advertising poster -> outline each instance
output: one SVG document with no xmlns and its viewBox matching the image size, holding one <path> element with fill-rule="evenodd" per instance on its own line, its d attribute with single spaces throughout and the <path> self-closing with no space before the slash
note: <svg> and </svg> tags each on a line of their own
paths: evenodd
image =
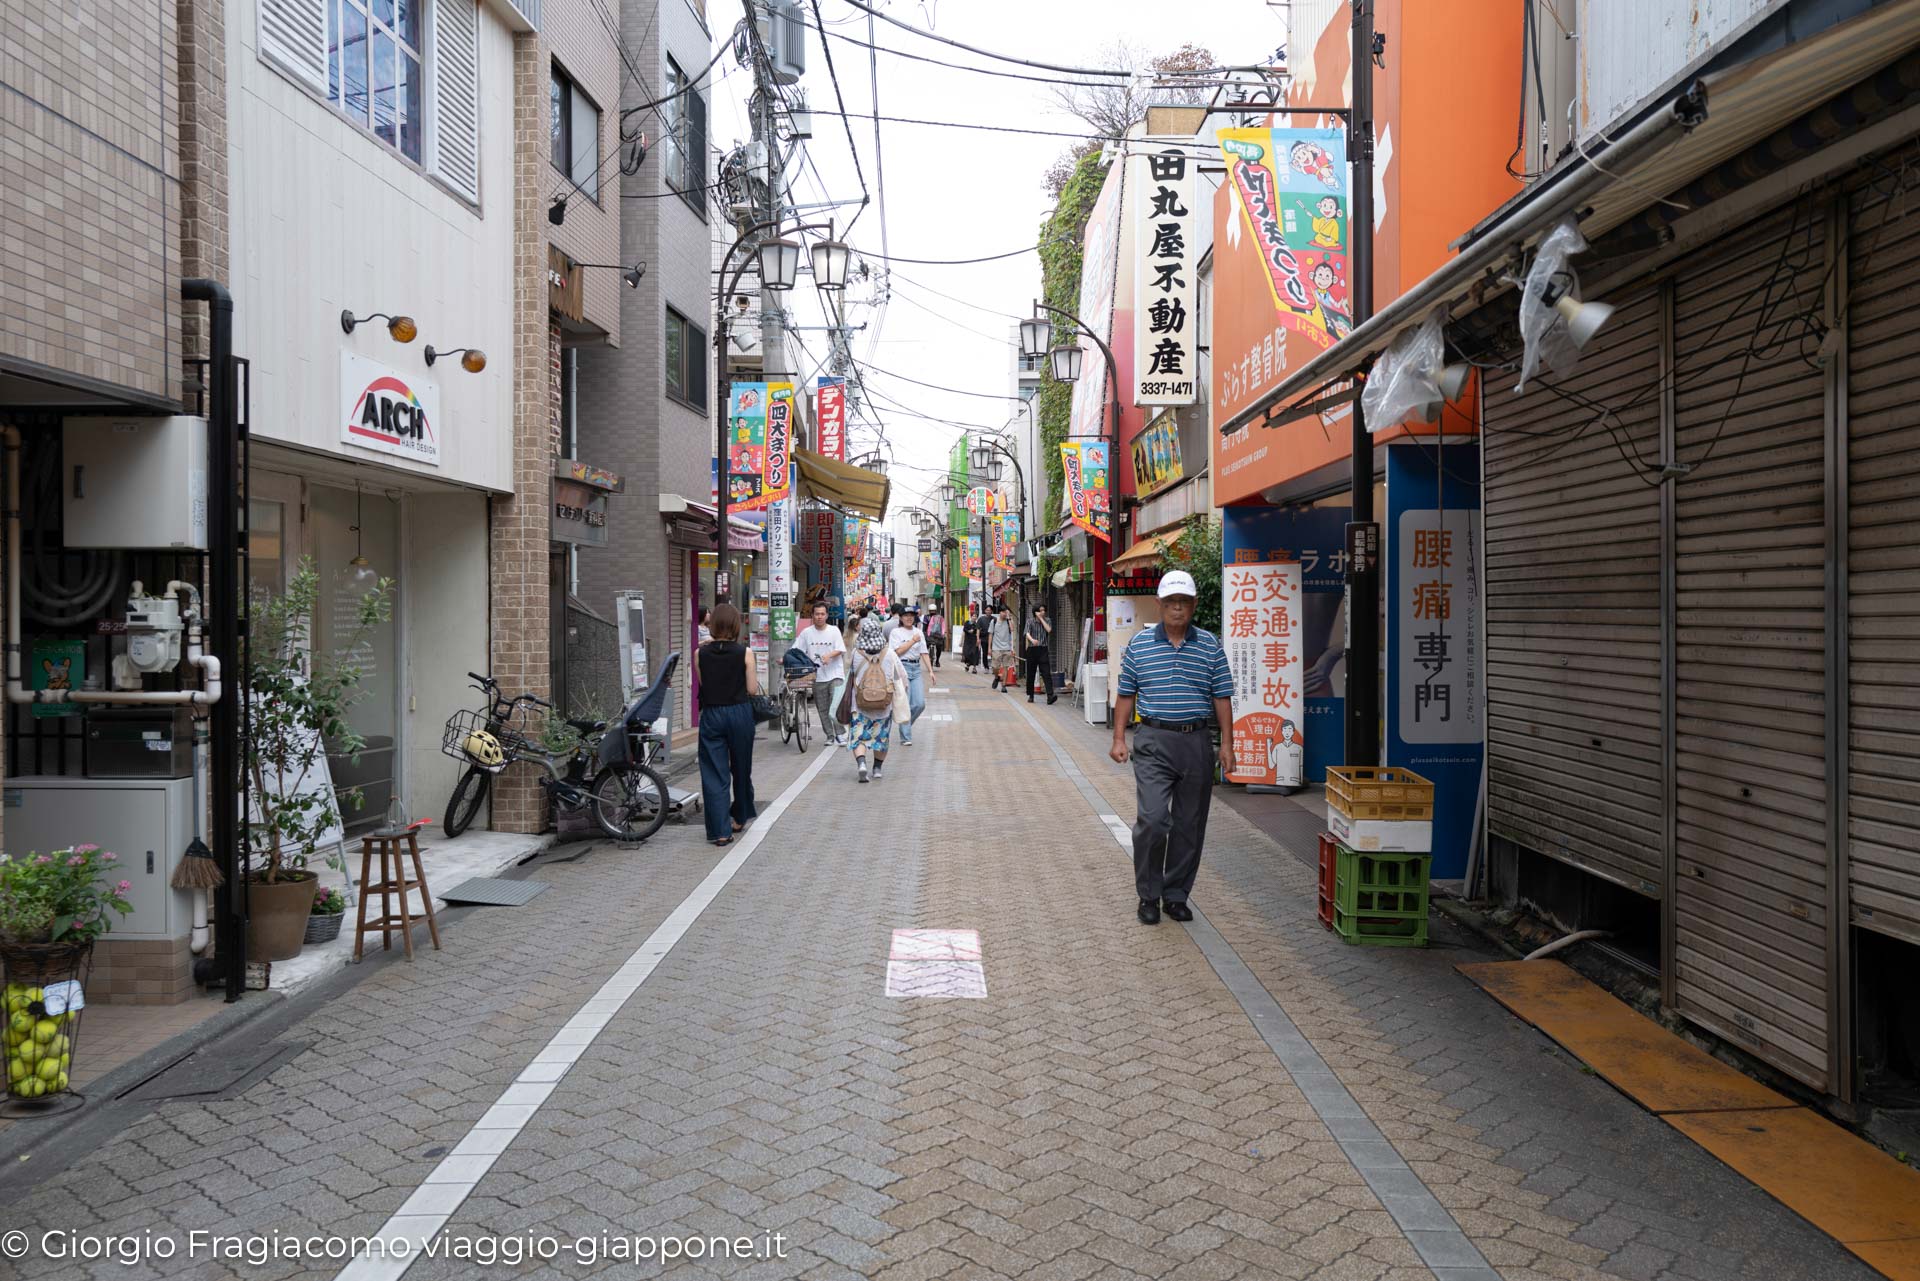
<svg viewBox="0 0 1920 1281">
<path fill-rule="evenodd" d="M 796 632 L 796 618 L 792 556 L 793 547 L 791 517 L 792 499 L 784 497 L 774 500 L 770 508 L 766 529 L 766 540 L 770 611 L 771 652 L 782 656 L 793 642 Z"/>
<path fill-rule="evenodd" d="M 1062 461 L 1072 522 L 1093 535 L 1111 542 L 1111 520 L 1109 478 L 1109 446 L 1107 442 L 1094 440 L 1070 440 L 1061 443 Z"/>
<path fill-rule="evenodd" d="M 1184 474 L 1176 421 L 1173 411 L 1169 409 L 1157 414 L 1143 431 L 1134 438 L 1130 446 L 1131 459 L 1136 495 L 1142 499 L 1184 478 Z"/>
<path fill-rule="evenodd" d="M 790 493 L 794 420 L 794 391 L 791 383 L 734 383 L 731 407 L 728 451 L 729 507 L 741 511 L 762 510 Z"/>
<path fill-rule="evenodd" d="M 817 380 L 816 399 L 817 452 L 837 461 L 845 461 L 846 429 L 845 394 L 845 378 L 840 376 L 822 376 Z"/>
<path fill-rule="evenodd" d="M 39 638 L 34 641 L 30 651 L 29 688 L 36 691 L 53 690 L 78 690 L 84 687 L 86 660 L 86 641 L 78 639 Z M 30 710 L 34 718 L 52 718 L 81 715 L 84 705 L 71 703 L 35 703 Z"/>
<path fill-rule="evenodd" d="M 1301 564 L 1290 561 L 1229 563 L 1223 567 L 1223 642 L 1233 680 L 1233 749 L 1237 766 L 1227 781 L 1253 785 L 1296 787 L 1303 784 L 1305 765 L 1303 629 Z"/>
<path fill-rule="evenodd" d="M 1478 444 L 1462 443 L 1443 447 L 1398 443 L 1387 450 L 1386 576 L 1386 764 L 1408 768 L 1435 784 L 1432 877 L 1443 879 L 1463 877 L 1474 834 L 1474 819 L 1484 758 L 1485 712 L 1484 643 L 1478 620 L 1483 557 L 1478 542 Z"/>
<path fill-rule="evenodd" d="M 1197 400 L 1197 259 L 1200 247 L 1195 236 L 1197 158 L 1176 147 L 1159 152 L 1132 155 L 1128 180 L 1134 192 L 1134 282 L 1132 400 L 1135 405 L 1186 405 Z"/>
<path fill-rule="evenodd" d="M 1327 766 L 1344 764 L 1345 613 L 1345 527 L 1352 509 L 1345 507 L 1284 508 L 1267 506 L 1236 506 L 1223 509 L 1223 555 L 1226 562 L 1298 561 L 1301 567 L 1303 595 L 1301 644 L 1305 700 L 1305 783 L 1323 783 Z"/>
<path fill-rule="evenodd" d="M 1348 181 L 1344 132 L 1340 129 L 1255 129 L 1220 130 L 1220 145 L 1228 166 L 1228 185 L 1240 213 L 1240 230 L 1258 246 L 1266 282 L 1282 324 L 1324 348 L 1350 333 L 1352 309 L 1348 292 Z"/>
</svg>

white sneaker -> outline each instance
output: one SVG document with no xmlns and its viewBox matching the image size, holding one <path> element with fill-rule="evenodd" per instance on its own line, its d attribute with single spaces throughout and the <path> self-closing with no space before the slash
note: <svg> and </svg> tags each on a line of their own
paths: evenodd
<svg viewBox="0 0 1920 1281">
<path fill-rule="evenodd" d="M 858 782 L 863 784 L 868 782 L 870 777 L 868 761 L 862 757 L 857 763 Z"/>
<path fill-rule="evenodd" d="M 880 781 L 883 776 L 884 767 L 883 763 L 877 763 L 872 770 L 872 777 L 873 781 Z"/>
</svg>

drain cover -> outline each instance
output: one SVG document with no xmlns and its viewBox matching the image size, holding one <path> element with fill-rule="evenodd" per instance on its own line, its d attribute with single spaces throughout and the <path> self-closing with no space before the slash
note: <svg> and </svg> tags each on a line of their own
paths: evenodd
<svg viewBox="0 0 1920 1281">
<path fill-rule="evenodd" d="M 449 904 L 462 903 L 497 906 L 522 906 L 550 887 L 547 883 L 496 878 L 475 877 L 440 895 Z"/>
<path fill-rule="evenodd" d="M 182 1098 L 234 1097 L 287 1061 L 312 1046 L 312 1042 L 268 1042 L 234 1050 L 223 1049 L 218 1053 L 197 1053 L 179 1061 L 123 1093 L 120 1097 L 151 1101 Z"/>
</svg>

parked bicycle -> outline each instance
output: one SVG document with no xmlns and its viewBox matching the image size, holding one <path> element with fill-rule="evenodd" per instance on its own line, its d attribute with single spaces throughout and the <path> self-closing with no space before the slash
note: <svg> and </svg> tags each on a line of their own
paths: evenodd
<svg viewBox="0 0 1920 1281">
<path fill-rule="evenodd" d="M 792 742 L 801 753 L 808 751 L 809 723 L 813 708 L 813 692 L 818 667 L 800 648 L 794 647 L 783 658 L 783 683 L 778 702 L 783 742 Z"/>
<path fill-rule="evenodd" d="M 577 736 L 573 745 L 564 751 L 549 751 L 515 726 L 527 707 L 551 713 L 553 705 L 530 693 L 507 698 L 493 678 L 470 672 L 475 687 L 488 698 L 485 709 L 463 709 L 448 719 L 443 736 L 442 752 L 469 766 L 450 799 L 444 821 L 448 837 L 458 836 L 469 827 L 489 794 L 493 778 L 515 763 L 535 764 L 545 772 L 539 782 L 557 807 L 588 810 L 603 833 L 615 840 L 639 843 L 654 834 L 664 822 L 668 807 L 667 785 L 636 750 L 627 715 L 612 733 L 606 721 L 564 718 Z"/>
</svg>

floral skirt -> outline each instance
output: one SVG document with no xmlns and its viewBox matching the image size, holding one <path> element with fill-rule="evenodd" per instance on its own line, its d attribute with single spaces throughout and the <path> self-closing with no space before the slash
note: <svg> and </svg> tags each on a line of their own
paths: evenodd
<svg viewBox="0 0 1920 1281">
<path fill-rule="evenodd" d="M 888 752 L 893 719 L 890 706 L 872 717 L 855 707 L 852 723 L 849 728 L 850 736 L 848 747 L 850 751 L 863 746 L 870 747 L 876 754 Z"/>
</svg>

